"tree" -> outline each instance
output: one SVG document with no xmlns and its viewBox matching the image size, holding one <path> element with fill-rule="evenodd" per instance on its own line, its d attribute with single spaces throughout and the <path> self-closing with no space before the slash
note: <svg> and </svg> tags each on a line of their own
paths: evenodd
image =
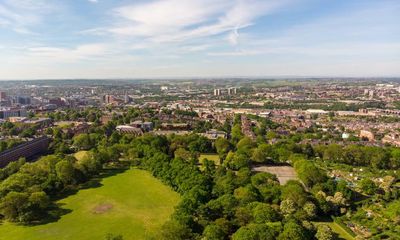
<svg viewBox="0 0 400 240">
<path fill-rule="evenodd" d="M 261 144 L 254 150 L 252 156 L 252 160 L 255 162 L 261 163 L 274 162 L 278 159 L 278 157 L 277 153 L 272 145 L 265 144 Z"/>
<path fill-rule="evenodd" d="M 280 184 L 276 176 L 272 174 L 264 172 L 262 173 L 258 173 L 252 176 L 251 178 L 251 182 L 253 186 L 257 188 L 263 199 L 265 203 L 266 202 L 278 204 L 280 201 L 281 189 Z"/>
<path fill-rule="evenodd" d="M 10 221 L 19 222 L 25 223 L 40 218 L 41 214 L 48 208 L 49 204 L 49 199 L 45 192 L 42 191 L 34 192 L 30 194 L 26 192 L 20 192 L 10 191 L 5 197 L 0 200 L 0 212 L 4 217 L 6 219 Z"/>
<path fill-rule="evenodd" d="M 261 224 L 263 223 L 279 221 L 280 219 L 280 217 L 277 211 L 271 207 L 271 205 L 264 203 L 257 203 L 256 208 L 255 206 L 253 210 L 253 214 L 254 222 L 257 223 Z"/>
<path fill-rule="evenodd" d="M 27 138 L 33 137 L 36 133 L 36 130 L 33 128 L 27 128 L 23 130 L 19 135 L 20 137 Z"/>
<path fill-rule="evenodd" d="M 108 233 L 107 235 L 106 233 L 105 240 L 123 240 L 123 236 L 122 235 L 118 235 L 110 233 Z"/>
<path fill-rule="evenodd" d="M 224 165 L 233 170 L 237 170 L 244 167 L 248 167 L 249 163 L 248 158 L 246 155 L 232 152 L 229 152 L 224 162 Z"/>
<path fill-rule="evenodd" d="M 231 149 L 231 146 L 228 140 L 224 138 L 218 138 L 215 142 L 215 147 L 218 154 L 221 160 L 225 159 L 226 156 Z"/>
<path fill-rule="evenodd" d="M 313 147 L 312 148 L 311 144 L 307 143 L 305 147 L 304 152 L 307 156 L 309 158 L 311 158 L 315 156 L 315 153 Z"/>
<path fill-rule="evenodd" d="M 309 239 L 308 235 L 305 229 L 300 225 L 293 221 L 289 221 L 284 225 L 284 229 L 283 232 L 279 235 L 278 240 L 305 240 Z"/>
<path fill-rule="evenodd" d="M 277 235 L 277 231 L 269 226 L 265 224 L 249 224 L 245 226 L 243 226 L 240 228 L 232 235 L 232 239 L 235 240 L 275 240 Z"/>
<path fill-rule="evenodd" d="M 212 145 L 211 141 L 207 138 L 203 136 L 193 135 L 195 136 L 193 140 L 188 144 L 188 149 L 192 152 L 208 153 L 212 151 Z"/>
<path fill-rule="evenodd" d="M 235 124 L 232 128 L 231 133 L 231 137 L 233 142 L 236 143 L 240 141 L 243 137 L 242 129 L 241 128 L 240 124 Z"/>
<path fill-rule="evenodd" d="M 283 215 L 287 216 L 295 213 L 297 209 L 294 201 L 290 199 L 286 199 L 282 201 L 280 205 L 280 209 Z"/>
<path fill-rule="evenodd" d="M 192 153 L 188 151 L 183 148 L 178 148 L 174 153 L 175 157 L 181 158 L 186 161 L 189 162 L 194 162 L 193 160 L 197 159 L 195 155 L 195 154 Z"/>
<path fill-rule="evenodd" d="M 252 147 L 253 148 L 255 144 L 249 137 L 243 137 L 237 144 L 236 146 L 239 152 L 239 150 L 245 151 L 249 151 Z"/>
<path fill-rule="evenodd" d="M 29 194 L 27 193 L 13 192 L 9 192 L 5 197 L 1 199 L 0 206 L 0 211 L 1 213 L 5 218 L 6 219 L 10 221 L 20 221 L 21 219 L 22 214 L 23 214 L 26 207 L 26 203 L 28 202 Z"/>
<path fill-rule="evenodd" d="M 30 213 L 30 219 L 26 219 L 29 221 L 35 219 L 40 219 L 41 215 L 45 213 L 45 210 L 49 207 L 50 203 L 50 199 L 44 191 L 41 191 L 37 192 L 33 192 L 29 197 L 28 202 L 28 206 Z"/>
<path fill-rule="evenodd" d="M 82 134 L 75 136 L 73 139 L 73 145 L 77 148 L 81 150 L 88 150 L 92 148 L 94 146 L 92 141 L 89 135 L 90 134 Z"/>
<path fill-rule="evenodd" d="M 360 186 L 361 188 L 366 194 L 371 195 L 375 194 L 378 188 L 374 182 L 369 178 L 365 178 L 360 181 Z"/>
<path fill-rule="evenodd" d="M 317 208 L 315 204 L 311 202 L 307 202 L 303 207 L 303 209 L 305 212 L 308 218 L 308 219 L 312 220 L 313 219 L 317 216 Z"/>
<path fill-rule="evenodd" d="M 78 162 L 77 163 L 75 167 L 83 173 L 83 175 L 87 177 L 98 173 L 98 172 L 101 168 L 102 164 L 101 163 L 95 156 L 92 152 L 90 152 L 85 156 Z"/>
<path fill-rule="evenodd" d="M 284 200 L 289 199 L 293 201 L 297 206 L 303 206 L 307 199 L 307 194 L 304 190 L 302 184 L 297 181 L 293 180 L 289 180 L 284 186 L 283 185 L 281 198 Z"/>
<path fill-rule="evenodd" d="M 304 160 L 299 160 L 294 163 L 294 167 L 299 177 L 303 182 L 306 186 L 311 187 L 318 183 L 322 183 L 326 181 L 326 176 L 323 172 L 323 171 L 319 169 L 312 162 L 302 159 Z"/>
<path fill-rule="evenodd" d="M 245 226 L 240 228 L 232 235 L 232 240 L 257 240 L 257 233 L 251 229 Z"/>
<path fill-rule="evenodd" d="M 61 180 L 60 181 L 66 185 L 70 184 L 75 182 L 75 170 L 71 162 L 67 160 L 62 160 L 55 165 L 57 177 Z"/>
<path fill-rule="evenodd" d="M 254 190 L 251 185 L 247 185 L 249 186 L 241 187 L 235 189 L 234 194 L 235 197 L 240 203 L 245 204 L 252 202 L 257 200 L 257 194 Z"/>
<path fill-rule="evenodd" d="M 215 224 L 209 224 L 211 225 L 207 225 L 204 230 L 203 233 L 204 240 L 224 240 L 226 236 L 226 234 L 223 229 L 219 226 Z"/>
<path fill-rule="evenodd" d="M 323 153 L 323 159 L 326 160 L 336 162 L 342 162 L 343 157 L 342 154 L 342 147 L 339 145 L 335 144 L 331 144 L 326 147 L 325 146 L 325 150 Z"/>
<path fill-rule="evenodd" d="M 191 233 L 190 229 L 186 226 L 182 224 L 175 220 L 171 220 L 169 221 L 163 225 L 161 232 L 161 239 L 168 240 L 182 240 L 191 239 L 192 234 Z"/>
<path fill-rule="evenodd" d="M 390 164 L 392 169 L 395 169 L 400 167 L 400 148 L 394 148 L 391 153 L 391 155 Z"/>
<path fill-rule="evenodd" d="M 325 224 L 322 224 L 318 226 L 316 235 L 314 236 L 319 240 L 336 240 L 337 238 L 335 234 L 334 234 L 332 230 L 329 226 Z"/>
</svg>

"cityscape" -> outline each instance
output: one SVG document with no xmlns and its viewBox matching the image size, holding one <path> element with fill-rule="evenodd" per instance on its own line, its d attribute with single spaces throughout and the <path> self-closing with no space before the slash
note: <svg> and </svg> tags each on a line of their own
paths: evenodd
<svg viewBox="0 0 400 240">
<path fill-rule="evenodd" d="M 0 164 L 0 240 L 336 240 L 400 240 L 400 3 L 395 0 L 332 1 L 316 0 L 120 0 L 116 1 L 96 0 L 0 0 Z"/>
<path fill-rule="evenodd" d="M 71 187 L 79 189 L 80 184 L 106 170 L 136 168 L 149 170 L 164 182 L 168 181 L 143 159 L 152 157 L 135 146 L 140 141 L 168 141 L 170 154 L 184 161 L 182 166 L 193 167 L 196 174 L 216 174 L 210 190 L 224 193 L 220 198 L 212 199 L 202 207 L 232 196 L 230 201 L 250 204 L 267 216 L 274 216 L 272 222 L 283 220 L 291 214 L 296 218 L 309 222 L 311 230 L 304 231 L 331 231 L 332 239 L 336 234 L 345 239 L 357 237 L 369 238 L 381 236 L 397 236 L 398 198 L 400 187 L 398 168 L 400 164 L 400 141 L 399 128 L 400 78 L 378 79 L 232 79 L 184 80 L 137 80 L 111 81 L 93 80 L 47 81 L 21 81 L 1 83 L 1 144 L 0 163 L 3 181 L 0 187 L 5 194 L 21 184 L 14 178 L 29 169 L 23 165 L 32 164 L 38 168 L 44 164 L 55 164 L 56 174 L 62 182 L 58 191 Z M 32 210 L 27 217 L 11 210 L 12 202 L 2 206 L 2 212 L 8 221 L 25 222 L 34 221 L 51 207 L 47 206 L 40 210 Z M 234 181 L 251 181 L 250 185 L 241 188 L 239 183 L 224 183 L 227 174 L 233 174 Z M 180 183 L 171 182 L 171 187 L 180 193 Z M 79 171 L 89 175 L 82 179 L 75 179 Z M 56 194 L 45 188 L 37 193 Z M 287 188 L 301 193 L 285 193 Z M 90 161 L 100 161 L 94 167 Z M 58 165 L 64 172 L 58 174 Z M 167 231 L 181 231 L 173 228 Z M 331 226 L 323 230 L 321 226 Z M 301 200 L 304 204 L 296 205 Z M 210 217 L 208 212 L 204 217 Z"/>
</svg>

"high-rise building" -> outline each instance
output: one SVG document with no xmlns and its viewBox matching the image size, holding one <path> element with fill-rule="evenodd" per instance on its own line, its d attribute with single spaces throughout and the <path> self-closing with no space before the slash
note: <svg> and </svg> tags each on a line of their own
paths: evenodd
<svg viewBox="0 0 400 240">
<path fill-rule="evenodd" d="M 375 94 L 374 90 L 370 90 L 369 93 L 369 98 L 372 99 L 373 98 Z"/>
<path fill-rule="evenodd" d="M 237 93 L 237 89 L 235 88 L 228 88 L 227 91 L 228 91 L 228 95 L 235 95 Z"/>
<path fill-rule="evenodd" d="M 214 89 L 214 96 L 220 96 L 221 94 L 221 89 Z"/>
<path fill-rule="evenodd" d="M 7 119 L 11 117 L 26 117 L 27 115 L 27 111 L 24 109 L 3 109 L 1 110 L 0 111 L 0 119 Z"/>
<path fill-rule="evenodd" d="M 8 97 L 7 96 L 6 92 L 0 91 L 0 100 L 4 100 Z"/>
<path fill-rule="evenodd" d="M 114 97 L 116 96 L 110 95 L 104 95 L 103 98 L 103 103 L 108 104 L 119 104 L 123 103 L 125 99 L 121 99 Z"/>
<path fill-rule="evenodd" d="M 27 105 L 31 104 L 31 98 L 27 96 L 15 96 L 14 99 L 14 103 L 23 105 Z"/>
<path fill-rule="evenodd" d="M 128 94 L 126 93 L 124 97 L 124 103 L 127 104 L 130 102 L 130 98 Z"/>
</svg>

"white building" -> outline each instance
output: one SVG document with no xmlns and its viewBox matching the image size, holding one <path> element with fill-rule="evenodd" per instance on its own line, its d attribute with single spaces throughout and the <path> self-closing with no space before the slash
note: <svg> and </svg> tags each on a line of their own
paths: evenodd
<svg viewBox="0 0 400 240">
<path fill-rule="evenodd" d="M 220 96 L 221 94 L 221 89 L 214 89 L 214 96 Z"/>
</svg>

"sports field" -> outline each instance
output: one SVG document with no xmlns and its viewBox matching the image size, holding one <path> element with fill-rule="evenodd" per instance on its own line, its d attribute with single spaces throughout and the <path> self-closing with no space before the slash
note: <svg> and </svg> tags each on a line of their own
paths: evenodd
<svg viewBox="0 0 400 240">
<path fill-rule="evenodd" d="M 82 190 L 58 202 L 67 213 L 61 217 L 58 221 L 36 226 L 20 226 L 10 223 L 2 223 L 0 226 L 0 240 L 19 240 L 23 239 L 36 240 L 73 240 L 78 239 L 83 240 L 104 239 L 107 233 L 121 234 L 125 240 L 134 239 L 147 239 L 159 230 L 161 226 L 168 218 L 174 210 L 174 206 L 179 202 L 179 195 L 145 171 L 136 169 L 131 169 L 124 172 L 102 179 L 99 186 Z"/>
<path fill-rule="evenodd" d="M 298 180 L 297 175 L 293 167 L 289 166 L 256 166 L 258 167 L 253 167 L 253 169 L 251 170 L 258 172 L 267 172 L 276 175 L 281 185 L 284 185 L 287 181 L 292 180 Z"/>
</svg>

